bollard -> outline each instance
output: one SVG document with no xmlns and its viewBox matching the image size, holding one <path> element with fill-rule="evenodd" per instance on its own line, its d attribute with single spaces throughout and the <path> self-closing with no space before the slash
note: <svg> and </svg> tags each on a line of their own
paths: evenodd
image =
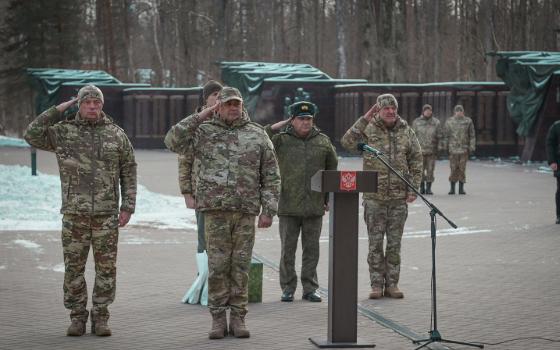
<svg viewBox="0 0 560 350">
<path fill-rule="evenodd" d="M 31 170 L 32 176 L 36 176 L 37 174 L 37 153 L 35 148 L 31 148 Z"/>
</svg>

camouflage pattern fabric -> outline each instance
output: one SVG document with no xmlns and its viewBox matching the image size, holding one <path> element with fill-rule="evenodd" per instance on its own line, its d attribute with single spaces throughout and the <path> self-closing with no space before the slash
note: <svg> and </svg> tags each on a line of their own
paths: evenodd
<svg viewBox="0 0 560 350">
<path fill-rule="evenodd" d="M 190 152 L 186 154 L 178 154 L 178 179 L 180 190 L 182 194 L 194 194 L 194 189 L 193 184 L 194 182 L 193 173 L 194 153 Z"/>
<path fill-rule="evenodd" d="M 439 120 L 433 116 L 428 118 L 421 116 L 414 120 L 412 124 L 412 128 L 417 136 L 423 155 L 437 155 L 438 151 L 439 143 L 443 140 L 442 128 Z"/>
<path fill-rule="evenodd" d="M 281 190 L 278 211 L 278 215 L 310 217 L 324 215 L 324 203 L 328 197 L 321 193 L 311 190 L 311 178 L 318 170 L 336 170 L 338 163 L 337 154 L 329 138 L 313 126 L 307 138 L 303 139 L 297 136 L 291 126 L 284 131 L 274 134 L 270 126 L 266 126 L 265 129 L 271 138 L 278 161 L 281 178 Z"/>
<path fill-rule="evenodd" d="M 444 128 L 444 138 L 443 147 L 447 150 L 449 154 L 462 154 L 466 152 L 474 153 L 476 146 L 475 130 L 471 118 L 464 116 L 456 116 L 456 115 L 449 118 L 446 122 Z"/>
<path fill-rule="evenodd" d="M 83 119 L 77 113 L 74 119 L 61 121 L 62 114 L 52 107 L 37 117 L 28 127 L 24 135 L 27 142 L 38 149 L 54 152 L 59 164 L 62 193 L 62 202 L 61 213 L 65 214 L 90 215 L 110 215 L 119 213 L 119 181 L 122 200 L 120 209 L 131 213 L 135 211 L 136 191 L 136 165 L 133 149 L 124 131 L 112 122 L 108 116 L 101 112 L 101 118 L 93 123 Z"/>
<path fill-rule="evenodd" d="M 87 300 L 87 288 L 84 273 L 89 251 L 92 245 L 96 272 L 92 300 L 93 307 L 92 312 L 98 315 L 109 315 L 107 306 L 114 302 L 116 286 L 116 266 L 118 235 L 118 215 L 91 216 L 66 214 L 63 216 L 62 241 L 65 270 L 63 290 L 65 307 L 71 311 L 70 317 L 81 317 L 87 314 L 86 308 Z"/>
<path fill-rule="evenodd" d="M 423 157 L 423 164 L 422 181 L 430 182 L 434 182 L 435 179 L 434 174 L 435 165 L 436 159 L 436 155 L 430 154 L 429 154 L 421 156 Z"/>
<path fill-rule="evenodd" d="M 364 218 L 368 229 L 369 247 L 368 260 L 371 286 L 380 288 L 397 286 L 400 275 L 401 256 L 400 258 L 401 243 L 404 227 L 408 214 L 408 208 L 406 203 L 400 200 L 390 201 L 366 200 L 364 203 Z M 385 253 L 383 249 L 384 236 L 387 241 Z"/>
<path fill-rule="evenodd" d="M 317 267 L 320 252 L 319 241 L 321 233 L 322 223 L 322 216 L 307 217 L 297 216 L 279 216 L 279 228 L 281 243 L 280 276 L 280 285 L 283 292 L 295 292 L 297 285 L 297 276 L 295 268 L 295 256 L 297 248 L 298 238 L 301 230 L 302 254 L 301 282 L 303 287 L 303 294 L 313 292 L 319 287 L 317 275 Z"/>
<path fill-rule="evenodd" d="M 449 154 L 449 159 L 451 172 L 449 177 L 449 181 L 454 182 L 459 182 L 466 183 L 466 166 L 468 158 L 468 154 L 469 153 L 465 152 L 461 154 L 455 153 Z"/>
<path fill-rule="evenodd" d="M 81 88 L 78 92 L 78 106 L 79 106 L 81 102 L 88 98 L 99 99 L 103 104 L 104 102 L 104 97 L 102 91 L 97 87 L 93 85 L 86 85 Z"/>
<path fill-rule="evenodd" d="M 229 308 L 233 313 L 243 317 L 247 314 L 248 294 L 248 279 L 255 236 L 255 216 L 239 212 L 225 211 L 205 211 L 205 228 L 208 252 L 209 275 L 208 280 L 208 306 L 212 314 L 217 315 Z"/>
<path fill-rule="evenodd" d="M 165 143 L 168 148 L 177 153 L 187 154 L 194 151 L 194 158 L 199 160 L 198 170 L 195 176 L 195 195 L 197 209 L 201 211 L 213 210 L 234 211 L 253 215 L 257 215 L 261 212 L 272 217 L 276 214 L 278 206 L 278 198 L 280 187 L 280 174 L 272 143 L 262 128 L 258 124 L 250 122 L 249 118 L 245 113 L 230 126 L 217 117 L 203 123 L 196 113 L 173 126 L 166 136 Z"/>
<path fill-rule="evenodd" d="M 369 123 L 364 117 L 360 117 L 355 123 L 344 135 L 341 140 L 342 147 L 353 153 L 358 153 L 357 147 L 358 143 L 365 143 L 383 152 L 394 168 L 402 173 L 415 187 L 419 188 L 422 175 L 423 162 L 420 145 L 414 132 L 402 118 L 398 117 L 395 125 L 391 130 L 385 127 L 380 117 L 376 115 Z M 378 193 L 364 193 L 363 197 L 366 201 L 370 199 L 383 200 L 392 200 L 399 199 L 404 201 L 407 197 L 408 191 L 405 183 L 394 174 L 370 152 L 363 152 L 363 170 L 376 171 L 378 175 Z"/>
</svg>

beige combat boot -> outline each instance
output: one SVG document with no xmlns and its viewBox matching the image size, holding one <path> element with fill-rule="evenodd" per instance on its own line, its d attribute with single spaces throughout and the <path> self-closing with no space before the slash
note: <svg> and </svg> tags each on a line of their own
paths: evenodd
<svg viewBox="0 0 560 350">
<path fill-rule="evenodd" d="M 212 314 L 212 329 L 208 332 L 209 339 L 221 339 L 227 336 L 227 321 L 226 312 L 224 311 L 218 314 Z"/>
<path fill-rule="evenodd" d="M 404 295 L 399 289 L 397 286 L 392 286 L 394 287 L 386 287 L 385 290 L 385 295 L 386 297 L 395 298 L 403 298 L 404 296 Z"/>
<path fill-rule="evenodd" d="M 230 334 L 237 338 L 248 338 L 250 337 L 250 333 L 248 329 L 246 327 L 244 320 L 244 316 L 241 316 L 234 313 L 230 313 L 230 317 L 229 330 Z"/>
<path fill-rule="evenodd" d="M 94 334 L 98 336 L 111 336 L 112 334 L 107 322 L 108 322 L 109 315 L 108 314 L 104 315 L 95 314 L 92 310 L 91 317 L 91 333 Z"/>
<path fill-rule="evenodd" d="M 381 287 L 372 287 L 372 289 L 369 295 L 369 299 L 378 299 L 382 298 L 383 294 L 382 289 Z"/>
<path fill-rule="evenodd" d="M 75 315 L 71 316 L 71 325 L 68 327 L 67 332 L 67 336 L 82 336 L 86 331 L 86 324 L 88 316 L 88 312 L 89 311 L 85 310 L 85 314 L 83 313 L 80 315 Z"/>
</svg>

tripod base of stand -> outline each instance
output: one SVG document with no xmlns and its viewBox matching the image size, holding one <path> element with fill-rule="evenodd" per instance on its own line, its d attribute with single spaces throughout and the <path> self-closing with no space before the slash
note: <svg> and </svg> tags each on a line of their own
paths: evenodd
<svg viewBox="0 0 560 350">
<path fill-rule="evenodd" d="M 413 344 L 419 344 L 425 342 L 425 344 L 424 344 L 419 347 L 414 350 L 417 350 L 422 348 L 432 343 L 437 342 L 455 344 L 475 347 L 482 348 L 480 349 L 484 348 L 484 345 L 451 340 L 443 339 L 440 334 L 438 330 L 433 330 L 429 332 L 430 334 L 430 338 L 426 339 L 419 340 L 415 340 L 414 339 Z"/>
<path fill-rule="evenodd" d="M 319 348 L 374 348 L 376 344 L 364 342 L 359 339 L 355 342 L 330 342 L 326 339 L 309 338 L 310 341 Z"/>
</svg>

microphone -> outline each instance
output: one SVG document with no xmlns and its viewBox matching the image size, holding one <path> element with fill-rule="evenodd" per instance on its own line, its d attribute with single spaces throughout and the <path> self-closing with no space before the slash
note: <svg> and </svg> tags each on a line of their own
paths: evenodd
<svg viewBox="0 0 560 350">
<path fill-rule="evenodd" d="M 368 145 L 364 143 L 358 143 L 357 148 L 358 150 L 362 151 L 366 151 L 372 153 L 376 155 L 383 155 L 385 154 L 381 151 Z"/>
</svg>

